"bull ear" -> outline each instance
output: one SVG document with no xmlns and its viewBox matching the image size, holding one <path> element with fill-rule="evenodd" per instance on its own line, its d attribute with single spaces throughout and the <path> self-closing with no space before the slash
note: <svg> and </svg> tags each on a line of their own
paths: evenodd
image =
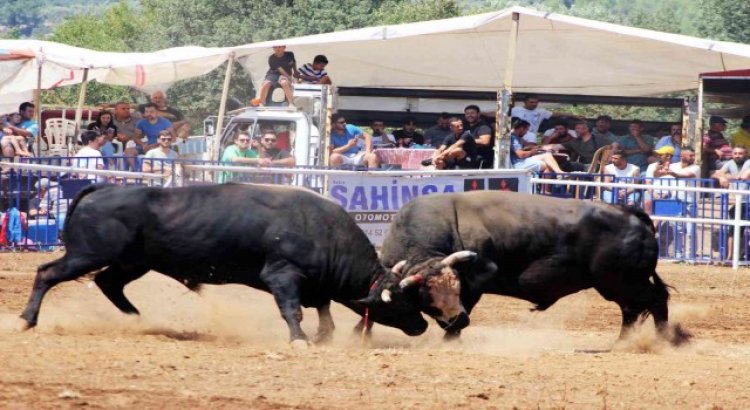
<svg viewBox="0 0 750 410">
<path fill-rule="evenodd" d="M 471 260 L 477 257 L 477 253 L 472 251 L 464 250 L 466 251 L 459 251 L 445 257 L 440 263 L 444 266 L 451 266 L 457 263 Z"/>
<path fill-rule="evenodd" d="M 399 262 L 391 268 L 391 271 L 398 275 L 402 274 L 401 273 L 401 271 L 406 264 L 408 262 L 405 260 L 403 260 Z"/>
</svg>

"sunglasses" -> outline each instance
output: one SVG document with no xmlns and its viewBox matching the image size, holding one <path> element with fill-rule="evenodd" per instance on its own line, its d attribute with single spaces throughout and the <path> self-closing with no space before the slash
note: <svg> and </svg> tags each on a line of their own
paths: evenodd
<svg viewBox="0 0 750 410">
<path fill-rule="evenodd" d="M 262 139 L 266 142 L 275 142 L 278 140 L 269 138 L 267 138 Z"/>
</svg>

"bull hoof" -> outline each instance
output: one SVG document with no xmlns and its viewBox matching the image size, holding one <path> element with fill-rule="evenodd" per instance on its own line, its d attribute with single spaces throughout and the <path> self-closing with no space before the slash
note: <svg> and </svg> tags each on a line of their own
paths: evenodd
<svg viewBox="0 0 750 410">
<path fill-rule="evenodd" d="M 460 342 L 460 335 L 461 335 L 460 331 L 458 332 L 447 332 L 444 334 L 443 341 L 446 342 L 451 342 L 453 343 Z"/>
<path fill-rule="evenodd" d="M 290 342 L 290 344 L 293 350 L 307 350 L 310 346 L 309 342 L 307 340 L 299 339 L 295 339 Z"/>
<path fill-rule="evenodd" d="M 679 325 L 675 325 L 672 330 L 672 334 L 670 340 L 671 344 L 674 346 L 680 346 L 689 343 L 692 338 L 693 338 L 693 334 L 688 331 L 684 329 Z"/>
<path fill-rule="evenodd" d="M 31 329 L 35 327 L 37 323 L 28 321 L 22 317 L 21 318 L 17 320 L 17 323 L 14 328 L 19 332 L 23 332 Z"/>
</svg>

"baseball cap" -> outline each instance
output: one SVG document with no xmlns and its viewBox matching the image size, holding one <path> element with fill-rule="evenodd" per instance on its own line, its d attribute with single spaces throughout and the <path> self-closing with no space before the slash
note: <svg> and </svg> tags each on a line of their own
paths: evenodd
<svg viewBox="0 0 750 410">
<path fill-rule="evenodd" d="M 666 154 L 673 155 L 674 153 L 674 148 L 668 145 L 665 145 L 653 151 L 657 154 L 661 155 Z"/>
<path fill-rule="evenodd" d="M 711 116 L 709 120 L 709 124 L 715 124 L 719 123 L 726 124 L 727 122 L 723 117 L 719 116 Z"/>
</svg>

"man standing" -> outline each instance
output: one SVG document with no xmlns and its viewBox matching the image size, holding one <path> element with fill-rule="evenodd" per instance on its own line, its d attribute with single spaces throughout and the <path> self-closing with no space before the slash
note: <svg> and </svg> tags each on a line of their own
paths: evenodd
<svg viewBox="0 0 750 410">
<path fill-rule="evenodd" d="M 450 115 L 444 111 L 439 116 L 435 125 L 425 130 L 424 136 L 425 144 L 428 144 L 436 148 L 440 147 L 445 139 L 453 134 L 450 123 Z"/>
<path fill-rule="evenodd" d="M 398 129 L 393 132 L 393 135 L 396 141 L 396 145 L 399 147 L 407 148 L 414 144 L 422 145 L 425 141 L 424 136 L 420 133 L 416 131 L 416 119 L 412 116 L 408 116 L 403 119 L 403 129 Z"/>
<path fill-rule="evenodd" d="M 718 170 L 713 173 L 711 177 L 717 179 L 721 188 L 728 188 L 732 181 L 743 179 L 750 170 L 750 160 L 748 160 L 748 152 L 746 147 L 742 146 L 735 146 L 732 151 L 732 160 L 728 161 Z"/>
<path fill-rule="evenodd" d="M 273 46 L 273 54 L 269 56 L 268 63 L 269 67 L 264 81 L 260 88 L 258 96 L 251 101 L 251 106 L 257 106 L 265 104 L 269 93 L 273 87 L 279 86 L 283 89 L 288 104 L 293 104 L 293 92 L 292 88 L 293 80 L 293 76 L 298 76 L 294 53 L 285 51 L 287 46 L 280 45 L 278 46 Z"/>
<path fill-rule="evenodd" d="M 680 162 L 681 155 L 682 141 L 682 124 L 675 123 L 670 126 L 670 134 L 663 137 L 656 143 L 655 148 L 657 150 L 663 147 L 668 146 L 672 148 L 674 152 L 670 162 L 672 163 L 676 163 Z"/>
<path fill-rule="evenodd" d="M 433 156 L 432 162 L 436 169 L 470 169 L 477 168 L 477 150 L 476 143 L 470 132 L 464 130 L 462 121 L 458 118 L 453 117 L 448 120 L 451 131 L 450 135 L 444 139 L 442 144 L 436 151 Z"/>
<path fill-rule="evenodd" d="M 469 105 L 464 110 L 465 119 L 467 124 L 466 128 L 471 134 L 474 139 L 477 146 L 477 156 L 478 168 L 489 169 L 493 167 L 494 157 L 494 153 L 493 149 L 495 139 L 492 134 L 492 128 L 483 121 L 480 116 L 480 108 L 475 105 Z"/>
<path fill-rule="evenodd" d="M 619 148 L 624 151 L 628 158 L 628 162 L 636 166 L 641 170 L 645 170 L 650 162 L 654 160 L 649 158 L 654 144 L 653 138 L 649 135 L 643 134 L 643 126 L 641 120 L 633 120 L 629 125 L 629 134 L 620 137 L 617 141 Z"/>
<path fill-rule="evenodd" d="M 341 114 L 337 113 L 332 116 L 331 145 L 332 149 L 330 159 L 331 166 L 338 166 L 343 164 L 359 166 L 366 165 L 370 168 L 379 168 L 379 159 L 373 152 L 372 141 L 370 135 L 365 133 L 359 128 L 353 125 L 347 124 L 345 119 Z"/>
<path fill-rule="evenodd" d="M 276 148 L 277 136 L 274 132 L 265 132 L 261 137 L 261 142 L 259 146 L 259 156 L 258 165 L 262 167 L 295 167 L 295 160 L 288 151 Z"/>
<path fill-rule="evenodd" d="M 157 106 L 153 103 L 145 104 L 144 111 L 144 118 L 138 121 L 136 125 L 135 137 L 132 141 L 141 148 L 137 150 L 145 153 L 159 145 L 157 140 L 163 131 L 167 131 L 173 135 L 174 130 L 170 121 L 158 115 L 158 111 Z M 142 141 L 143 135 L 148 139 L 145 143 Z"/>
<path fill-rule="evenodd" d="M 312 64 L 308 63 L 303 65 L 294 77 L 300 79 L 303 83 L 314 84 L 320 84 L 331 85 L 331 80 L 325 69 L 328 63 L 326 56 L 322 55 L 315 56 Z"/>
<path fill-rule="evenodd" d="M 540 126 L 543 121 L 552 117 L 554 113 L 543 108 L 539 107 L 539 97 L 533 94 L 529 94 L 524 98 L 523 107 L 513 107 L 511 111 L 511 117 L 517 117 L 526 121 L 530 124 L 529 131 L 537 135 Z"/>
<path fill-rule="evenodd" d="M 709 130 L 703 138 L 704 159 L 703 164 L 707 167 L 707 171 L 717 170 L 722 168 L 725 163 L 730 162 L 734 158 L 733 151 L 730 144 L 726 139 L 723 134 L 726 129 L 726 120 L 719 116 L 711 116 L 709 119 Z"/>
<path fill-rule="evenodd" d="M 746 147 L 750 147 L 750 115 L 749 115 L 742 118 L 740 129 L 736 133 L 731 136 L 731 142 L 733 146 L 741 145 Z"/>
</svg>

